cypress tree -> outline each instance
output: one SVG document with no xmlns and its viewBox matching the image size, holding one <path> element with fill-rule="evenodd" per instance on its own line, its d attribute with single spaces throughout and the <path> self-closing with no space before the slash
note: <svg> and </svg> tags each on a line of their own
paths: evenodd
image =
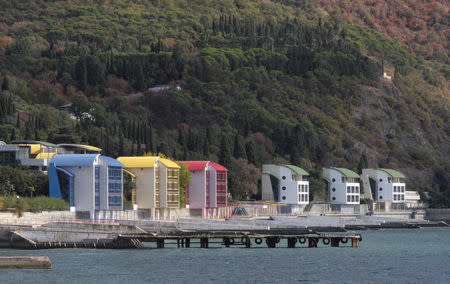
<svg viewBox="0 0 450 284">
<path fill-rule="evenodd" d="M 231 162 L 232 156 L 230 148 L 227 137 L 224 135 L 223 134 L 220 147 L 219 158 L 219 163 L 225 167 L 227 168 L 231 168 Z"/>
<path fill-rule="evenodd" d="M 291 154 L 291 158 L 290 160 L 292 165 L 300 165 L 301 161 L 301 156 L 300 158 L 299 152 L 296 147 L 294 147 Z"/>
<path fill-rule="evenodd" d="M 125 154 L 124 151 L 125 153 L 124 146 L 124 139 L 123 135 L 124 136 L 121 130 L 120 129 L 119 136 L 119 146 L 118 153 L 119 151 L 119 156 L 123 156 Z"/>
<path fill-rule="evenodd" d="M 240 158 L 247 159 L 247 157 L 244 144 L 243 145 L 242 137 L 238 134 L 236 134 L 234 142 L 234 147 L 233 156 L 236 158 Z"/>
<path fill-rule="evenodd" d="M 136 81 L 135 86 L 136 90 L 140 91 L 144 91 L 145 89 L 145 80 L 144 76 L 143 67 L 141 63 L 138 63 L 136 67 Z"/>
<path fill-rule="evenodd" d="M 148 141 L 148 151 L 150 152 L 154 152 L 154 148 L 153 135 L 153 130 L 151 126 L 149 127 L 148 136 L 149 134 Z"/>
<path fill-rule="evenodd" d="M 17 129 L 13 128 L 12 127 L 11 136 L 10 140 L 13 141 L 17 139 L 16 134 L 16 130 Z"/>
<path fill-rule="evenodd" d="M 210 153 L 209 152 L 209 146 L 208 139 L 205 137 L 203 141 L 203 155 L 207 158 L 208 158 Z"/>
<path fill-rule="evenodd" d="M 248 159 L 249 162 L 257 167 L 259 167 L 259 163 L 256 151 L 256 148 L 253 142 L 254 141 L 250 141 L 246 143 L 246 152 Z"/>
<path fill-rule="evenodd" d="M 8 78 L 5 76 L 3 80 L 2 87 L 2 91 L 9 90 L 10 85 L 9 82 Z"/>
<path fill-rule="evenodd" d="M 368 161 L 365 153 L 364 151 L 361 155 L 359 162 L 357 167 L 358 173 L 361 173 L 363 169 L 368 167 Z"/>
<path fill-rule="evenodd" d="M 86 58 L 84 55 L 80 57 L 78 64 L 78 71 L 79 87 L 81 90 L 86 91 L 87 87 L 88 78 L 87 73 L 87 67 Z"/>
</svg>

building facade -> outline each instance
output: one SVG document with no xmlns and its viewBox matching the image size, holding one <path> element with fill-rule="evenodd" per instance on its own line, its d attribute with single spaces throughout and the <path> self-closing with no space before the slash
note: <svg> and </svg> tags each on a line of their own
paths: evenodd
<svg viewBox="0 0 450 284">
<path fill-rule="evenodd" d="M 262 199 L 265 200 L 274 201 L 289 204 L 309 204 L 309 182 L 305 177 L 309 175 L 305 170 L 293 165 L 281 165 L 265 164 L 262 169 Z"/>
<path fill-rule="evenodd" d="M 136 204 L 137 209 L 151 209 L 174 208 L 179 208 L 179 171 L 180 167 L 174 162 L 170 160 L 154 156 L 141 156 L 139 157 L 119 157 L 117 160 L 124 164 L 126 171 L 131 173 L 135 180 Z"/>
<path fill-rule="evenodd" d="M 95 212 L 102 210 L 123 210 L 123 164 L 112 158 L 95 154 L 66 154 L 64 155 L 55 155 L 50 163 L 49 170 L 49 197 L 60 198 L 65 200 L 70 204 L 71 210 L 80 211 L 89 211 L 91 219 L 95 217 Z"/>
<path fill-rule="evenodd" d="M 370 192 L 374 201 L 379 203 L 382 202 L 390 202 L 394 204 L 398 204 L 405 203 L 405 193 L 406 189 L 405 182 L 405 176 L 401 172 L 391 169 L 380 168 L 378 169 L 362 169 L 362 175 L 363 183 L 365 192 Z"/>
<path fill-rule="evenodd" d="M 359 183 L 360 176 L 356 173 L 348 169 L 344 168 L 336 168 L 333 167 L 329 168 L 323 168 L 323 178 L 327 181 L 328 185 L 328 190 L 329 202 L 332 204 L 344 204 L 353 205 L 360 204 L 360 181 Z"/>
<path fill-rule="evenodd" d="M 187 165 L 190 172 L 192 180 L 191 184 L 187 185 L 186 191 L 187 203 L 188 207 L 193 209 L 214 208 L 227 207 L 227 175 L 228 169 L 219 164 L 208 161 L 180 161 Z"/>
<path fill-rule="evenodd" d="M 0 165 L 13 167 L 18 166 L 22 167 L 33 168 L 45 171 L 47 170 L 49 162 L 57 152 L 57 145 L 51 143 L 39 141 L 31 140 L 14 140 L 9 144 L 3 143 L 5 142 L 0 143 Z"/>
</svg>

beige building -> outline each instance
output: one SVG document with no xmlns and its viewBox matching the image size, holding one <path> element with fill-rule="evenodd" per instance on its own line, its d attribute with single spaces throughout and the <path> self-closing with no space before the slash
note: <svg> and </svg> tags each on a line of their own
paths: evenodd
<svg viewBox="0 0 450 284">
<path fill-rule="evenodd" d="M 130 173 L 135 179 L 135 204 L 138 209 L 154 209 L 175 208 L 179 208 L 179 171 L 180 167 L 174 162 L 167 159 L 154 156 L 143 156 L 139 157 L 119 157 L 117 160 L 121 162 L 125 167 L 125 171 Z"/>
</svg>

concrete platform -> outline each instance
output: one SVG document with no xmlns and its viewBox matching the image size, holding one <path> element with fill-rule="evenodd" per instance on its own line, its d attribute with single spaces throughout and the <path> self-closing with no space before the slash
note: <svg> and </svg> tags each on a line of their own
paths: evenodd
<svg viewBox="0 0 450 284">
<path fill-rule="evenodd" d="M 0 269 L 52 269 L 52 264 L 48 257 L 44 256 L 17 256 L 3 257 L 3 255 L 0 259 Z"/>
</svg>

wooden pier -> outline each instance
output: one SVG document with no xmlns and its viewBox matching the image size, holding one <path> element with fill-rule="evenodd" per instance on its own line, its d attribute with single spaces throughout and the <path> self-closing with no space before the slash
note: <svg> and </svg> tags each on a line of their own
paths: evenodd
<svg viewBox="0 0 450 284">
<path fill-rule="evenodd" d="M 122 234 L 116 239 L 119 241 L 127 240 L 135 243 L 149 242 L 156 243 L 156 248 L 163 248 L 167 246 L 182 248 L 189 248 L 194 247 L 205 248 L 209 248 L 211 244 L 219 244 L 225 247 L 238 246 L 250 248 L 254 245 L 265 245 L 269 248 L 275 248 L 280 244 L 282 240 L 286 240 L 285 245 L 288 248 L 303 247 L 317 247 L 321 243 L 326 246 L 337 247 L 341 244 L 353 247 L 357 247 L 362 238 L 360 234 L 303 234 L 299 235 L 285 234 L 249 234 L 238 232 L 234 233 L 228 232 L 216 232 L 206 234 L 192 233 L 172 235 L 150 234 Z"/>
</svg>

